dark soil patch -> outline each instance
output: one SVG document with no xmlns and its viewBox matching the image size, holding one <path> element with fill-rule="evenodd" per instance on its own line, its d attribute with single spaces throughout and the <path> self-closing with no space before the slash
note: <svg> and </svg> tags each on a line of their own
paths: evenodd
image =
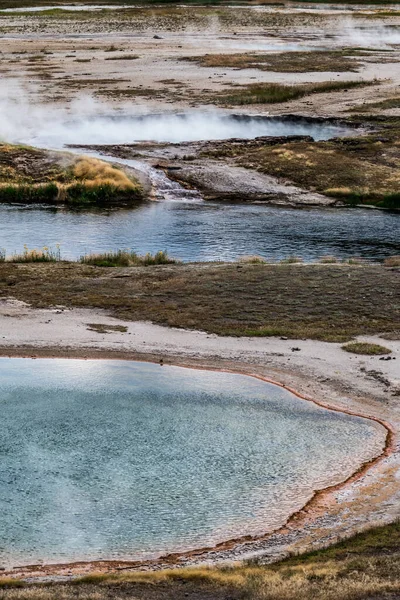
<svg viewBox="0 0 400 600">
<path fill-rule="evenodd" d="M 2 263 L 0 267 L 0 295 L 17 298 L 38 307 L 59 305 L 103 308 L 114 316 L 129 320 L 147 320 L 167 326 L 203 330 L 223 335 L 260 336 L 282 335 L 293 338 L 306 338 L 333 341 L 346 341 L 357 335 L 384 333 L 398 339 L 400 328 L 400 277 L 398 271 L 379 266 L 333 265 L 305 265 L 287 264 L 281 265 L 241 264 L 170 265 L 152 267 L 106 268 L 64 263 L 48 264 L 17 264 Z"/>
</svg>

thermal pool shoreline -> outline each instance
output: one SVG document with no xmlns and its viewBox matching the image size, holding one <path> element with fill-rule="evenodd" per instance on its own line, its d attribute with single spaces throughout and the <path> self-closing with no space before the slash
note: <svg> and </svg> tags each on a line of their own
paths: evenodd
<svg viewBox="0 0 400 600">
<path fill-rule="evenodd" d="M 290 340 L 274 338 L 234 338 L 164 327 L 145 322 L 132 322 L 111 318 L 102 311 L 89 309 L 33 309 L 24 303 L 9 299 L 2 302 L 0 317 L 2 336 L 0 355 L 4 356 L 131 360 L 150 361 L 211 370 L 222 370 L 249 375 L 283 386 L 305 399 L 335 410 L 368 418 L 385 426 L 388 433 L 383 453 L 359 469 L 344 482 L 316 492 L 312 499 L 280 529 L 256 539 L 243 538 L 220 544 L 215 548 L 200 549 L 180 555 L 173 554 L 152 562 L 111 561 L 17 567 L 3 572 L 3 576 L 34 581 L 71 579 L 89 573 L 163 568 L 236 561 L 254 557 L 266 562 L 277 560 L 291 552 L 300 552 L 327 545 L 372 525 L 388 523 L 398 518 L 400 490 L 397 480 L 400 467 L 398 440 L 400 416 L 396 401 L 399 378 L 396 358 L 400 356 L 400 341 L 384 341 L 392 350 L 391 360 L 379 362 L 379 357 L 361 357 L 343 352 L 338 344 L 308 340 Z M 100 332 L 88 327 L 88 323 L 101 325 Z M 383 341 L 375 336 L 367 336 L 369 341 Z M 377 373 L 378 364 L 380 377 L 372 376 L 371 372 Z"/>
</svg>

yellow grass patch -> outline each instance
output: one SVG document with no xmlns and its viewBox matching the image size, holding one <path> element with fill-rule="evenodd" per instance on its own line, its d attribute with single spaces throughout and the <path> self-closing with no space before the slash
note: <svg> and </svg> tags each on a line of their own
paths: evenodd
<svg viewBox="0 0 400 600">
<path fill-rule="evenodd" d="M 74 176 L 82 181 L 88 186 L 111 185 L 119 189 L 124 190 L 134 189 L 135 185 L 123 171 L 108 163 L 95 158 L 83 157 L 78 160 L 74 167 L 73 172 Z"/>
</svg>

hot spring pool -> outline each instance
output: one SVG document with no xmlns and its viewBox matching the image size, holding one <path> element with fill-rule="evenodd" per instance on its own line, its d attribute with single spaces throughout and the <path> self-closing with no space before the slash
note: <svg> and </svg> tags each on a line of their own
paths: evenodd
<svg viewBox="0 0 400 600">
<path fill-rule="evenodd" d="M 367 420 L 332 412 L 301 400 L 279 387 L 245 376 L 121 361 L 43 359 L 39 360 L 1 358 L 0 363 L 0 405 L 2 417 L 0 428 L 0 478 L 1 492 L 0 562 L 5 566 L 41 561 L 56 562 L 84 559 L 119 558 L 145 559 L 163 553 L 207 545 L 246 534 L 259 534 L 282 523 L 311 496 L 314 490 L 343 480 L 363 462 L 379 453 L 384 443 L 385 431 L 381 426 Z"/>
</svg>

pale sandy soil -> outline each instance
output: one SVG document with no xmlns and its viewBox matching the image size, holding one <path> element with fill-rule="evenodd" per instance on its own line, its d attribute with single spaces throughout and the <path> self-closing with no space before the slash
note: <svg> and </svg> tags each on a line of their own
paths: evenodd
<svg viewBox="0 0 400 600">
<path fill-rule="evenodd" d="M 147 360 L 204 368 L 221 368 L 265 377 L 294 389 L 306 397 L 337 408 L 370 417 L 385 423 L 394 432 L 386 456 L 342 487 L 317 495 L 308 507 L 299 513 L 277 532 L 258 540 L 233 542 L 221 547 L 188 555 L 163 558 L 156 563 L 139 566 L 147 568 L 223 560 L 230 561 L 257 555 L 269 560 L 279 557 L 290 551 L 296 551 L 326 544 L 367 526 L 391 521 L 400 516 L 400 456 L 398 442 L 400 423 L 400 342 L 368 337 L 369 341 L 381 343 L 392 350 L 391 360 L 349 354 L 340 349 L 341 345 L 307 340 L 289 340 L 273 338 L 240 338 L 220 337 L 196 331 L 172 329 L 141 322 L 126 322 L 111 318 L 100 311 L 57 308 L 45 310 L 33 310 L 23 303 L 10 299 L 0 304 L 0 354 L 4 356 L 107 358 Z M 138 564 L 125 564 L 121 562 L 46 566 L 11 570 L 12 577 L 68 577 L 94 570 L 111 571 L 123 568 L 139 568 Z M 127 332 L 96 333 L 88 328 L 89 323 L 126 326 Z"/>
<path fill-rule="evenodd" d="M 394 11 L 392 16 L 375 18 L 368 10 L 331 11 L 267 10 L 240 8 L 219 10 L 194 8 L 167 12 L 140 9 L 128 12 L 110 11 L 107 19 L 97 19 L 95 11 L 80 19 L 59 16 L 47 19 L 37 13 L 0 16 L 0 71 L 12 90 L 12 78 L 29 85 L 30 101 L 67 103 L 84 93 L 116 106 L 150 110 L 177 110 L 202 105 L 205 99 L 233 84 L 247 84 L 256 82 L 276 82 L 289 84 L 332 80 L 377 79 L 383 80 L 378 87 L 357 89 L 327 94 L 320 94 L 283 104 L 245 107 L 246 112 L 278 114 L 296 112 L 307 115 L 332 116 L 339 115 L 349 107 L 395 94 L 400 81 L 400 46 L 384 46 L 388 28 L 395 32 L 400 23 L 400 15 Z M 203 55 L 207 53 L 272 52 L 283 51 L 287 48 L 297 49 L 338 48 L 345 46 L 363 46 L 385 49 L 392 48 L 392 52 L 375 52 L 361 59 L 362 65 L 358 73 L 277 73 L 248 69 L 206 68 L 182 61 L 183 57 Z M 144 89 L 145 94 L 126 95 L 131 89 Z M 375 37 L 362 31 L 375 28 L 377 32 Z M 128 55 L 138 55 L 136 60 L 122 60 Z M 342 38 L 344 30 L 357 31 Z"/>
</svg>

